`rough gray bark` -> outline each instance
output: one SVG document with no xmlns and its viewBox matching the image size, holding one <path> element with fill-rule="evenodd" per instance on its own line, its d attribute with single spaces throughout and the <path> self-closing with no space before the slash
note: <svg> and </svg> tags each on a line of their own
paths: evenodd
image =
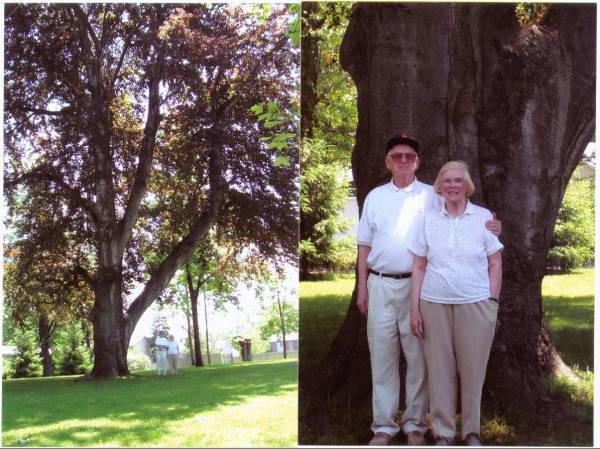
<svg viewBox="0 0 600 449">
<path fill-rule="evenodd" d="M 455 158 L 468 162 L 477 190 L 474 201 L 495 211 L 503 223 L 504 273 L 497 332 L 488 369 L 488 391 L 509 403 L 515 400 L 534 407 L 543 396 L 542 377 L 565 367 L 551 344 L 544 326 L 541 285 L 555 222 L 566 185 L 595 129 L 595 57 L 596 5 L 552 5 L 540 26 L 520 29 L 515 14 L 515 4 L 361 4 L 354 11 L 341 49 L 342 66 L 350 73 L 357 86 L 359 119 L 352 161 L 360 210 L 367 192 L 389 178 L 384 165 L 384 145 L 389 136 L 402 131 L 413 135 L 422 143 L 421 164 L 417 177 L 431 184 L 442 163 Z M 321 369 L 324 390 L 361 403 L 370 392 L 370 369 L 364 322 L 357 309 L 355 291 L 345 321 Z"/>
</svg>

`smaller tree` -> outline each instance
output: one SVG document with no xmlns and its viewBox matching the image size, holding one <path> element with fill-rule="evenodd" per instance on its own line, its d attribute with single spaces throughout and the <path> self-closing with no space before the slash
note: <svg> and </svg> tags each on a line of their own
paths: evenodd
<svg viewBox="0 0 600 449">
<path fill-rule="evenodd" d="M 243 361 L 252 361 L 252 354 L 251 349 L 252 343 L 252 339 L 239 335 L 235 335 L 231 340 L 232 344 L 239 347 L 241 356 Z"/>
<path fill-rule="evenodd" d="M 84 336 L 80 326 L 74 323 L 68 326 L 66 334 L 66 340 L 59 349 L 58 372 L 63 375 L 86 374 L 91 368 L 90 359 L 90 355 L 84 343 Z"/>
<path fill-rule="evenodd" d="M 300 190 L 300 215 L 301 219 L 300 230 L 300 273 L 301 279 L 307 279 L 311 271 L 331 269 L 340 263 L 339 255 L 348 253 L 347 248 L 348 244 L 347 240 L 336 240 L 336 235 L 347 230 L 349 226 L 349 221 L 342 218 L 341 214 L 345 206 L 348 195 L 348 181 L 343 164 L 330 159 L 328 147 L 324 141 L 313 139 L 304 139 L 302 145 L 301 161 L 302 171 Z"/>
<path fill-rule="evenodd" d="M 595 222 L 594 201 L 594 176 L 581 178 L 583 167 L 580 165 L 569 182 L 557 219 L 551 248 L 548 255 L 547 268 L 549 272 L 565 273 L 576 267 L 591 263 L 594 259 L 595 244 L 594 239 Z"/>
<path fill-rule="evenodd" d="M 15 337 L 16 353 L 12 361 L 11 366 L 12 370 L 11 377 L 17 378 L 38 377 L 42 375 L 42 362 L 37 345 L 37 340 L 34 332 L 28 329 L 19 329 L 15 331 Z"/>
<path fill-rule="evenodd" d="M 161 330 L 167 335 L 171 334 L 170 333 L 170 327 L 167 319 L 163 314 L 158 314 L 154 316 L 152 327 L 153 337 L 156 338 Z"/>
<path fill-rule="evenodd" d="M 287 358 L 286 337 L 289 333 L 297 331 L 299 326 L 299 317 L 298 310 L 280 298 L 279 292 L 277 292 L 277 302 L 273 304 L 268 310 L 267 319 L 265 323 L 261 326 L 261 337 L 264 339 L 270 338 L 271 336 L 275 335 L 282 339 L 283 343 L 284 358 Z"/>
<path fill-rule="evenodd" d="M 158 337 L 160 331 L 164 331 L 167 337 L 170 333 L 170 327 L 168 323 L 167 319 L 164 315 L 158 314 L 153 318 L 152 329 L 152 336 L 151 340 L 150 345 L 153 349 L 151 358 L 152 362 L 156 362 L 156 357 L 154 349 L 155 345 L 156 338 Z"/>
</svg>

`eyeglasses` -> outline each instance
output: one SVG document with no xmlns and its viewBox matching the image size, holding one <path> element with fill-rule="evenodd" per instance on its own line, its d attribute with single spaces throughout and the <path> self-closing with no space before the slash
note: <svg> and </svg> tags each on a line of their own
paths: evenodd
<svg viewBox="0 0 600 449">
<path fill-rule="evenodd" d="M 408 162 L 414 162 L 417 156 L 415 153 L 394 153 L 387 155 L 395 162 L 401 162 L 405 161 Z"/>
<path fill-rule="evenodd" d="M 442 184 L 448 186 L 452 184 L 459 184 L 461 185 L 465 183 L 467 181 L 463 178 L 444 178 L 440 181 L 442 181 Z"/>
</svg>

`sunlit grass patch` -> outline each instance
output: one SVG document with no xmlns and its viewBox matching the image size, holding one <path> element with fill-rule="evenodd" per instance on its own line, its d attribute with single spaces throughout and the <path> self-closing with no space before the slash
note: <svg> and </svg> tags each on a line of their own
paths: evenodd
<svg viewBox="0 0 600 449">
<path fill-rule="evenodd" d="M 3 446 L 136 447 L 280 447 L 295 446 L 297 441 L 297 361 L 270 361 L 198 368 L 193 367 L 183 368 L 179 377 L 157 377 L 154 372 L 139 372 L 129 378 L 100 381 L 75 382 L 76 376 L 55 378 L 8 380 L 3 382 Z"/>
<path fill-rule="evenodd" d="M 495 415 L 489 418 L 484 416 L 482 420 L 481 429 L 481 439 L 490 445 L 501 445 L 510 441 L 514 438 L 514 430 L 507 422 L 504 417 Z"/>
</svg>

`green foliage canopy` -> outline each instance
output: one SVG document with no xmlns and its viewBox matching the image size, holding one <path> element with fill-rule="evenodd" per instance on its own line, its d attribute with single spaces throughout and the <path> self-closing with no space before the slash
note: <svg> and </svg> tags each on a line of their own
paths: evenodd
<svg viewBox="0 0 600 449">
<path fill-rule="evenodd" d="M 288 303 L 282 301 L 281 305 L 281 316 L 277 302 L 271 305 L 266 312 L 266 319 L 260 330 L 260 335 L 263 340 L 267 340 L 273 335 L 281 337 L 284 326 L 286 335 L 292 332 L 297 332 L 299 328 L 299 315 L 298 310 Z M 282 314 L 283 318 L 283 324 L 281 317 Z"/>
<path fill-rule="evenodd" d="M 336 234 L 348 230 L 349 222 L 341 217 L 341 213 L 345 206 L 348 195 L 348 183 L 344 166 L 341 162 L 331 161 L 328 155 L 328 146 L 321 140 L 304 138 L 302 145 L 301 163 L 302 167 L 301 188 L 301 197 L 300 254 L 301 276 L 305 278 L 309 271 L 330 269 L 349 264 L 345 259 L 353 259 L 350 248 L 355 245 L 347 239 L 336 239 Z"/>
<path fill-rule="evenodd" d="M 582 178 L 581 176 L 583 169 L 581 163 L 574 173 L 569 183 L 560 208 L 554 231 L 552 245 L 548 255 L 548 271 L 553 272 L 567 273 L 573 268 L 582 266 L 590 263 L 594 260 L 595 246 L 595 240 L 594 236 L 595 228 L 594 176 Z"/>
</svg>

